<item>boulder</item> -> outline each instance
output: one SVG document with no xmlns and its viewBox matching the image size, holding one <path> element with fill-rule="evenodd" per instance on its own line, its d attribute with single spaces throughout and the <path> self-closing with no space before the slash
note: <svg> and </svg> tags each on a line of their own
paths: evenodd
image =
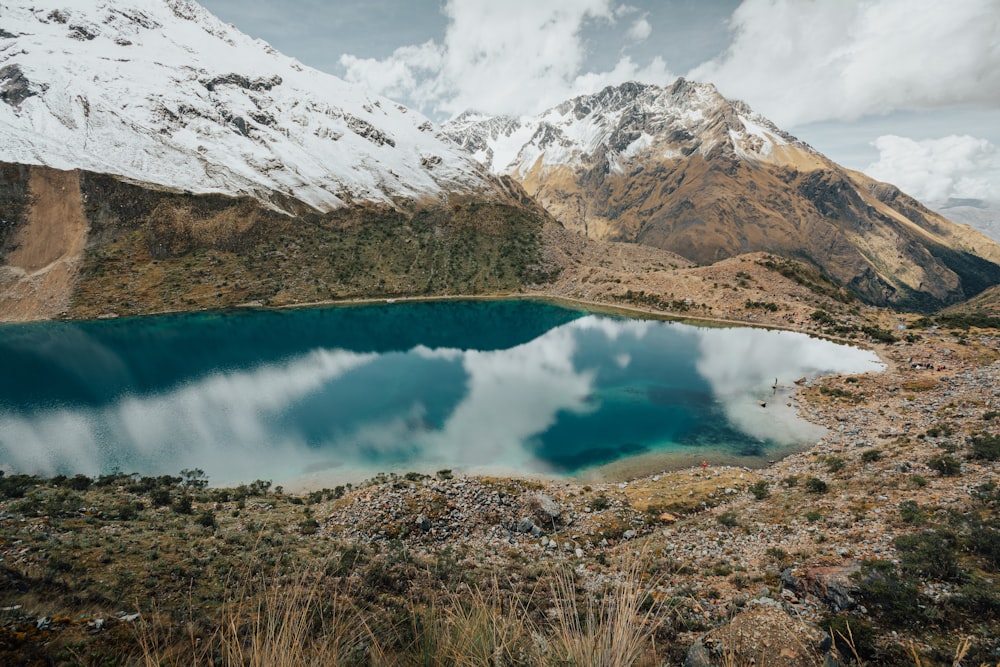
<svg viewBox="0 0 1000 667">
<path fill-rule="evenodd" d="M 785 585 L 802 593 L 811 594 L 830 606 L 834 613 L 839 613 L 853 609 L 857 604 L 858 585 L 853 576 L 861 570 L 860 563 L 854 562 L 844 566 L 826 566 L 809 568 L 801 571 L 789 569 L 782 573 L 782 580 Z"/>
<path fill-rule="evenodd" d="M 557 502 L 547 495 L 542 493 L 538 493 L 533 495 L 528 501 L 528 506 L 536 518 L 541 524 L 553 527 L 557 524 L 561 516 L 562 512 Z"/>
<path fill-rule="evenodd" d="M 730 622 L 703 635 L 690 648 L 685 661 L 685 667 L 720 667 L 724 665 L 767 665 L 771 667 L 812 667 L 825 664 L 836 664 L 835 659 L 830 653 L 832 644 L 829 635 L 816 626 L 790 616 L 782 610 L 771 606 L 756 606 L 735 616 Z"/>
</svg>

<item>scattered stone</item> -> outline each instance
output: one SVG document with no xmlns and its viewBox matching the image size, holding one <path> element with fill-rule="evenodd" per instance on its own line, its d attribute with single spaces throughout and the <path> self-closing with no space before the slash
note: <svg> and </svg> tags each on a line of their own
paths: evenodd
<svg viewBox="0 0 1000 667">
<path fill-rule="evenodd" d="M 810 667 L 822 664 L 829 655 L 832 644 L 829 635 L 814 625 L 792 618 L 782 610 L 767 606 L 758 606 L 742 612 L 736 616 L 728 623 L 709 632 L 695 641 L 689 650 L 684 665 L 688 667 L 721 667 L 725 665 L 766 665 L 770 667 Z"/>
<path fill-rule="evenodd" d="M 525 517 L 518 522 L 514 528 L 515 532 L 524 533 L 530 533 L 535 526 L 533 519 Z"/>
</svg>

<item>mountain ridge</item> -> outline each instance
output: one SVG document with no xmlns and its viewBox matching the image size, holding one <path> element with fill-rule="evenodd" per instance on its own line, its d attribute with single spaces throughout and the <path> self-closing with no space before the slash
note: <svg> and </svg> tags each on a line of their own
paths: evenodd
<svg viewBox="0 0 1000 667">
<path fill-rule="evenodd" d="M 450 193 L 496 196 L 494 179 L 441 138 L 432 123 L 420 114 L 330 75 L 308 68 L 225 24 L 192 0 L 103 0 L 94 4 L 70 5 L 58 0 L 3 5 L 5 31 L 0 40 L 0 122 L 4 129 L 0 160 L 112 174 L 183 191 L 252 196 L 274 207 L 281 196 L 295 198 L 322 212 L 362 201 L 399 205 L 418 200 L 441 201 Z"/>
<path fill-rule="evenodd" d="M 845 169 L 774 125 L 743 102 L 727 100 L 711 85 L 679 79 L 667 88 L 631 82 L 569 100 L 529 119 L 465 115 L 444 126 L 445 133 L 496 173 L 511 175 L 566 227 L 598 239 L 642 243 L 669 250 L 703 264 L 749 252 L 772 252 L 809 262 L 872 304 L 926 310 L 961 301 L 1000 280 L 1000 246 L 968 228 L 960 228 L 889 185 Z"/>
</svg>

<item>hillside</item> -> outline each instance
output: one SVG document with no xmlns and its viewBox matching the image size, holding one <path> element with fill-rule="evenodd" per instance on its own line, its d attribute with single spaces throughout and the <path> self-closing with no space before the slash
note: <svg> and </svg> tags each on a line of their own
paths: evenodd
<svg viewBox="0 0 1000 667">
<path fill-rule="evenodd" d="M 555 224 L 513 184 L 503 201 L 452 195 L 449 205 L 413 206 L 409 211 L 371 202 L 319 213 L 291 199 L 283 203 L 300 211 L 295 217 L 276 211 L 253 198 L 181 193 L 126 182 L 110 175 L 7 165 L 5 214 L 12 222 L 0 236 L 0 247 L 10 247 L 0 267 L 0 320 L 26 320 L 59 317 L 82 318 L 231 307 L 242 304 L 281 306 L 338 299 L 510 292 L 549 278 L 555 268 L 542 263 L 542 227 Z"/>
<path fill-rule="evenodd" d="M 953 224 L 896 189 L 840 167 L 741 103 L 724 99 L 713 86 L 680 79 L 667 89 L 630 82 L 568 101 L 533 118 L 496 118 L 466 113 L 445 126 L 447 134 L 493 171 L 512 176 L 566 227 L 596 239 L 632 242 L 666 249 L 703 264 L 749 252 L 763 251 L 806 261 L 871 304 L 926 310 L 965 300 L 1000 281 L 1000 246 L 969 228 Z"/>
</svg>

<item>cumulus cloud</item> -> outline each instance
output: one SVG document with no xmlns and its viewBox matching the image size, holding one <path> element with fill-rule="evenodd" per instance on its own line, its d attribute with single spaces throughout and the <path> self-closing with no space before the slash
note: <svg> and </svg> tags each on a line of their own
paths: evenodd
<svg viewBox="0 0 1000 667">
<path fill-rule="evenodd" d="M 349 81 L 359 83 L 384 94 L 411 102 L 431 113 L 455 114 L 470 108 L 493 113 L 520 114 L 535 113 L 575 95 L 592 92 L 604 85 L 633 79 L 666 84 L 674 78 L 662 59 L 657 58 L 644 67 L 623 56 L 611 71 L 600 73 L 581 72 L 587 53 L 581 32 L 586 25 L 615 23 L 623 8 L 608 0 L 514 0 L 504 3 L 483 3 L 476 0 L 448 0 L 443 9 L 449 23 L 442 43 L 431 40 L 421 45 L 401 47 L 382 60 L 343 55 L 340 60 Z M 628 31 L 632 40 L 648 39 L 653 29 L 643 16 Z"/>
<path fill-rule="evenodd" d="M 892 183 L 918 199 L 928 202 L 943 202 L 950 198 L 992 199 L 1000 196 L 994 183 L 1000 182 L 1000 160 L 995 146 L 988 140 L 965 135 L 955 135 L 918 141 L 910 138 L 892 135 L 882 135 L 872 143 L 879 151 L 879 159 L 867 167 L 866 173 L 877 179 Z"/>
<path fill-rule="evenodd" d="M 733 41 L 724 54 L 697 67 L 688 74 L 692 78 L 715 83 L 726 96 L 742 98 L 783 126 L 832 119 L 851 120 L 867 114 L 965 104 L 1000 105 L 1000 16 L 996 0 L 957 0 L 945 3 L 928 0 L 846 0 L 835 2 L 788 0 L 745 0 L 730 18 Z"/>
<path fill-rule="evenodd" d="M 652 31 L 652 26 L 644 16 L 633 23 L 628 32 L 629 39 L 639 42 L 646 40 L 650 35 Z"/>
</svg>

